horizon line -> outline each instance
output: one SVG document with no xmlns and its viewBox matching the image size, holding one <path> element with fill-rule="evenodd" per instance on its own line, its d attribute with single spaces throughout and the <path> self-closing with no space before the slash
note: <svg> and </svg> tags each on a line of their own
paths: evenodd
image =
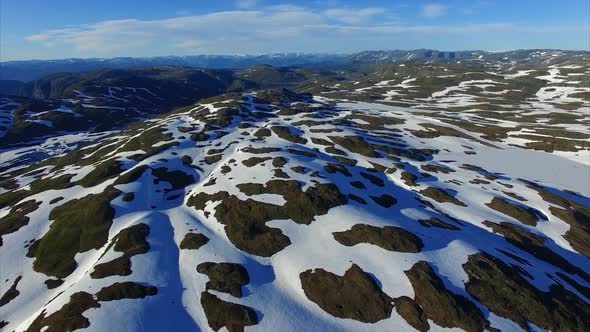
<svg viewBox="0 0 590 332">
<path fill-rule="evenodd" d="M 428 51 L 435 51 L 444 53 L 463 52 L 505 53 L 505 52 L 528 51 L 551 51 L 574 52 L 590 52 L 590 49 L 571 49 L 549 48 L 531 48 L 503 50 L 484 50 L 478 49 L 452 50 L 444 50 L 425 48 L 418 48 L 414 49 L 377 49 L 343 53 L 337 52 L 286 52 L 264 53 L 225 54 L 219 54 L 209 53 L 186 55 L 176 55 L 172 54 L 166 55 L 140 56 L 124 56 L 102 57 L 83 57 L 61 58 L 49 58 L 45 59 L 39 58 L 0 61 L 0 64 L 18 62 L 47 61 L 80 60 L 105 60 L 122 59 L 126 58 L 131 59 L 146 59 L 165 58 L 178 57 L 176 58 L 205 56 L 220 57 L 250 57 L 276 55 L 331 55 L 348 56 L 368 52 L 393 52 L 398 51 L 403 52 L 407 52 L 423 50 Z"/>
</svg>

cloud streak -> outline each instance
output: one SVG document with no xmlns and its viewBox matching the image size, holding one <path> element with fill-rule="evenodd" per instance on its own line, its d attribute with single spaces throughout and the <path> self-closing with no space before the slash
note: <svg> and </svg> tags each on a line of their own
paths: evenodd
<svg viewBox="0 0 590 332">
<path fill-rule="evenodd" d="M 44 47 L 63 47 L 73 49 L 77 55 L 85 56 L 144 55 L 161 55 L 149 50 L 157 50 L 165 54 L 189 54 L 206 53 L 227 54 L 280 52 L 310 50 L 321 52 L 331 51 L 327 46 L 342 45 L 338 51 L 345 52 L 354 51 L 378 45 L 389 48 L 402 37 L 419 42 L 422 36 L 461 36 L 467 39 L 483 34 L 502 33 L 547 33 L 565 27 L 523 27 L 508 23 L 456 25 L 404 25 L 384 22 L 377 18 L 392 17 L 396 15 L 382 8 L 371 7 L 358 9 L 340 8 L 317 10 L 294 6 L 275 6 L 259 9 L 223 11 L 200 15 L 184 16 L 158 20 L 143 20 L 133 19 L 102 21 L 97 23 L 41 32 L 24 38 L 29 42 Z M 430 9 L 426 11 L 431 17 L 444 14 L 446 9 Z M 436 45 L 423 45 L 401 46 L 397 43 L 395 47 L 436 47 Z M 574 30 L 588 27 L 569 27 Z"/>
<path fill-rule="evenodd" d="M 370 8 L 357 9 L 339 8 L 326 10 L 324 14 L 326 17 L 335 21 L 342 22 L 348 24 L 360 24 L 365 23 L 378 16 L 385 14 L 386 10 L 382 8 L 368 7 Z"/>
</svg>

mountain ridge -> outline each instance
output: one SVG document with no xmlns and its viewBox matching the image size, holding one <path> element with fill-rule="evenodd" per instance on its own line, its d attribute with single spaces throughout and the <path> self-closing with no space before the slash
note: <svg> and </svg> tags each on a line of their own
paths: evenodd
<svg viewBox="0 0 590 332">
<path fill-rule="evenodd" d="M 368 51 L 346 54 L 314 53 L 286 53 L 255 55 L 205 55 L 183 56 L 165 56 L 140 58 L 128 57 L 106 58 L 78 58 L 47 60 L 29 60 L 0 62 L 0 80 L 13 80 L 28 81 L 39 78 L 45 75 L 60 72 L 74 72 L 101 69 L 172 65 L 218 69 L 244 69 L 259 64 L 267 64 L 280 67 L 307 66 L 311 67 L 344 66 L 356 63 L 374 63 L 379 55 L 386 57 L 380 61 L 431 61 L 454 61 L 458 58 L 472 60 L 480 56 L 496 58 L 500 55 L 504 57 L 523 53 L 530 54 L 537 52 L 561 52 L 566 54 L 590 54 L 590 51 L 577 51 L 542 49 L 522 50 L 495 52 L 472 50 L 474 51 L 442 51 L 430 49 L 419 49 L 415 50 L 404 50 Z"/>
</svg>

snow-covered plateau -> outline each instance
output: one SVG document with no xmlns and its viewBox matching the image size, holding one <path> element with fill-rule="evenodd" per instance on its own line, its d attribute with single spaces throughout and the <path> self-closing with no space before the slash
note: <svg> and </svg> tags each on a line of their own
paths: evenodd
<svg viewBox="0 0 590 332">
<path fill-rule="evenodd" d="M 0 152 L 0 330 L 5 331 L 364 331 L 586 331 L 590 325 L 590 101 L 589 67 L 549 66 L 545 71 L 518 68 L 470 73 L 456 66 L 420 65 L 418 73 L 437 71 L 428 78 L 410 73 L 417 65 L 403 64 L 364 79 L 303 85 L 296 93 L 286 89 L 265 89 L 223 94 L 165 114 L 148 117 L 122 130 L 58 132 L 26 146 L 5 146 Z M 51 104 L 49 112 L 80 118 L 73 105 L 93 101 L 90 92 L 76 92 L 72 98 Z M 9 129 L 20 101 L 3 98 L 0 113 Z M 136 93 L 110 87 L 102 98 L 130 100 Z M 96 111 L 110 106 L 104 102 L 77 109 Z M 24 113 L 22 122 L 40 119 L 45 115 Z M 158 93 L 152 89 L 140 95 L 147 98 Z"/>
</svg>

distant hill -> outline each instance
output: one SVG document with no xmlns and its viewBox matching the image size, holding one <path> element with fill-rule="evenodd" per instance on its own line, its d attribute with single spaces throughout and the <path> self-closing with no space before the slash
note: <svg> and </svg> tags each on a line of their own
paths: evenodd
<svg viewBox="0 0 590 332">
<path fill-rule="evenodd" d="M 0 80 L 0 95 L 14 95 L 23 87 L 24 83 L 24 82 L 17 80 Z"/>
<path fill-rule="evenodd" d="M 160 66 L 174 66 L 219 69 L 245 69 L 260 64 L 265 64 L 280 67 L 301 66 L 336 61 L 344 59 L 346 55 L 316 54 L 288 53 L 284 54 L 250 55 L 239 56 L 213 55 L 181 56 L 175 56 L 140 58 L 122 57 L 107 59 L 96 58 L 90 59 L 33 60 L 0 62 L 0 79 L 9 80 L 31 81 L 50 74 L 65 72 L 77 72 L 107 69 Z"/>
<path fill-rule="evenodd" d="M 590 55 L 589 51 L 537 50 L 521 50 L 501 52 L 488 52 L 479 50 L 469 51 L 443 51 L 427 49 L 395 50 L 367 51 L 351 54 L 316 54 L 294 53 L 255 55 L 209 55 L 150 57 L 140 58 L 122 57 L 106 59 L 99 58 L 85 59 L 35 60 L 0 62 L 0 80 L 16 80 L 25 82 L 37 79 L 54 73 L 90 71 L 104 69 L 121 69 L 139 67 L 169 66 L 218 69 L 244 69 L 259 65 L 269 65 L 275 67 L 306 67 L 322 69 L 350 69 L 360 65 L 393 62 L 402 62 L 425 63 L 429 62 L 444 63 L 456 63 L 469 62 L 481 65 L 491 66 L 520 64 L 533 65 L 559 60 Z M 0 94 L 7 93 L 0 87 Z"/>
<path fill-rule="evenodd" d="M 266 65 L 258 65 L 246 70 L 208 69 L 169 66 L 119 69 L 106 69 L 75 73 L 55 73 L 36 80 L 25 83 L 18 81 L 5 81 L 6 92 L 0 89 L 0 109 L 0 147 L 16 144 L 29 143 L 37 139 L 68 132 L 91 131 L 106 131 L 123 127 L 131 123 L 171 111 L 175 108 L 192 104 L 198 100 L 226 93 L 278 87 L 295 87 L 300 84 L 309 84 L 320 81 L 329 81 L 342 79 L 336 73 L 319 71 L 307 68 L 278 68 Z"/>
</svg>

